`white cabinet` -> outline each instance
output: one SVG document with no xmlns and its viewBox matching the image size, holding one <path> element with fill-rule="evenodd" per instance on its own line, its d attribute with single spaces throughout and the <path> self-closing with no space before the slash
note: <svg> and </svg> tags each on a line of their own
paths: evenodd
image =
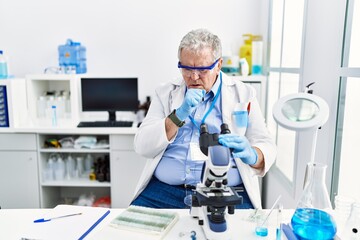
<svg viewBox="0 0 360 240">
<path fill-rule="evenodd" d="M 39 195 L 38 170 L 36 144 L 36 134 L 24 134 L 4 133 L 0 133 L 0 164 L 2 172 L 0 175 L 0 206 L 5 209 L 8 208 L 39 208 L 40 206 Z"/>
<path fill-rule="evenodd" d="M 134 135 L 128 134 L 130 135 L 123 134 L 121 135 L 111 135 L 110 141 L 111 151 L 110 160 L 111 158 L 111 186 L 112 206 L 116 208 L 126 208 L 131 202 L 136 187 L 141 175 L 146 162 L 146 159 L 136 154 L 133 149 L 133 145 Z"/>
<path fill-rule="evenodd" d="M 83 194 L 94 194 L 97 199 L 101 197 L 111 196 L 111 207 L 116 208 L 125 208 L 130 204 L 136 187 L 145 165 L 145 159 L 134 152 L 133 147 L 133 142 L 135 131 L 126 131 L 126 129 L 120 129 L 128 133 L 121 133 L 111 134 L 109 130 L 104 133 L 99 133 L 99 129 L 93 129 L 88 132 L 78 132 L 81 130 L 75 129 L 63 132 L 49 133 L 0 133 L 0 164 L 2 171 L 0 175 L 0 207 L 5 208 L 52 208 L 61 203 L 74 203 Z M 90 180 L 86 174 L 81 177 L 64 178 L 63 180 L 54 179 L 52 180 L 47 179 L 44 174 L 47 164 L 48 159 L 53 155 L 61 156 L 66 161 L 67 156 L 71 155 L 73 158 L 80 157 L 84 159 L 89 153 L 96 162 L 100 159 L 108 158 L 110 171 L 110 181 L 104 181 Z M 76 139 L 80 136 L 95 136 L 98 141 L 105 141 L 109 142 L 109 147 L 96 149 L 82 148 L 78 149 L 72 148 L 50 148 L 44 146 L 45 141 L 51 139 L 55 139 L 59 140 L 66 137 L 72 137 Z"/>
<path fill-rule="evenodd" d="M 134 134 L 80 134 L 38 134 L 39 170 L 40 200 L 40 206 L 43 208 L 51 208 L 61 203 L 72 203 L 78 199 L 80 195 L 84 194 L 88 195 L 92 193 L 98 198 L 107 196 L 111 196 L 111 207 L 116 208 L 124 208 L 128 206 L 132 199 L 135 189 L 145 165 L 145 159 L 137 155 L 133 149 L 133 144 Z M 66 176 L 64 180 L 49 180 L 44 177 L 44 174 L 48 160 L 52 155 L 61 156 L 65 163 L 67 158 L 70 154 L 73 158 L 82 157 L 84 160 L 87 154 L 91 154 L 95 161 L 100 158 L 105 158 L 109 159 L 110 169 L 110 182 L 106 181 L 102 182 L 91 180 L 86 175 L 81 177 L 76 177 L 68 179 Z M 59 140 L 71 136 L 74 140 L 81 136 L 96 136 L 98 142 L 104 140 L 110 143 L 110 147 L 105 149 L 89 149 L 83 148 L 79 149 L 69 148 L 49 148 L 44 146 L 45 141 L 51 139 L 55 139 Z"/>
<path fill-rule="evenodd" d="M 26 77 L 28 109 L 33 126 L 37 127 L 52 126 L 51 111 L 51 105 L 55 105 L 57 108 L 57 125 L 62 126 L 67 125 L 72 126 L 79 121 L 79 82 L 80 76 L 73 74 L 43 74 L 41 75 L 27 75 Z M 40 96 L 44 96 L 47 92 L 49 96 L 43 100 L 46 104 L 38 102 Z M 41 105 L 49 105 L 42 111 Z M 52 95 L 49 101 L 50 93 L 55 93 L 56 97 Z M 61 93 L 66 93 L 65 95 L 61 95 Z"/>
<path fill-rule="evenodd" d="M 54 157 L 56 162 L 59 157 L 64 161 L 65 165 L 70 155 L 76 164 L 81 163 L 81 169 L 85 170 L 85 159 L 88 154 L 93 158 L 95 163 L 99 163 L 101 161 L 109 160 L 109 156 L 110 152 L 109 148 L 100 149 L 74 148 L 50 148 L 44 145 L 46 141 L 51 139 L 58 140 L 71 137 L 72 139 L 76 139 L 81 136 L 85 136 L 87 135 L 71 134 L 64 135 L 60 134 L 39 134 L 39 164 L 40 174 L 39 178 L 40 184 L 41 208 L 50 208 L 54 207 L 58 204 L 64 203 L 71 204 L 78 200 L 79 196 L 83 194 L 87 195 L 94 194 L 96 198 L 110 196 L 110 182 L 105 179 L 100 181 L 96 180 L 90 180 L 89 176 L 89 172 L 77 171 L 77 174 L 67 174 L 66 171 L 63 179 L 58 179 L 53 176 L 52 179 L 46 179 L 45 174 L 48 161 L 50 157 Z M 95 135 L 97 141 L 105 141 L 109 142 L 109 135 Z M 78 158 L 80 161 L 76 161 Z"/>
</svg>

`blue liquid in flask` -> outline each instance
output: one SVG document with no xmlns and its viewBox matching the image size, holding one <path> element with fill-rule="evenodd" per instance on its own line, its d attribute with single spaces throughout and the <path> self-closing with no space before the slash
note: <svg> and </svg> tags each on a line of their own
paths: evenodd
<svg viewBox="0 0 360 240">
<path fill-rule="evenodd" d="M 308 208 L 298 208 L 294 214 L 291 220 L 291 224 L 294 232 L 301 240 L 328 240 L 333 239 L 335 235 L 337 230 L 335 221 L 334 221 L 333 217 L 324 211 L 316 209 Z"/>
</svg>

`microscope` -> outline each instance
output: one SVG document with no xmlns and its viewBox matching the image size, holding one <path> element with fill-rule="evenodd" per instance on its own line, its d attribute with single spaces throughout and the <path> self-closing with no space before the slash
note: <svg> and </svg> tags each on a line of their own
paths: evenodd
<svg viewBox="0 0 360 240">
<path fill-rule="evenodd" d="M 207 239 L 214 240 L 230 239 L 226 221 L 226 209 L 229 214 L 234 214 L 235 210 L 235 205 L 241 204 L 243 201 L 242 197 L 237 194 L 244 189 L 236 189 L 233 187 L 228 187 L 227 174 L 231 166 L 231 158 L 232 160 L 230 149 L 219 144 L 218 141 L 219 134 L 217 133 L 210 134 L 205 123 L 200 126 L 200 138 L 199 143 L 201 151 L 208 157 L 205 162 L 202 174 L 202 182 L 198 183 L 195 190 L 192 195 L 192 204 L 190 212 L 192 217 L 198 218 L 198 224 L 202 226 Z M 221 124 L 221 130 L 220 134 L 226 134 L 230 133 L 227 124 Z"/>
</svg>

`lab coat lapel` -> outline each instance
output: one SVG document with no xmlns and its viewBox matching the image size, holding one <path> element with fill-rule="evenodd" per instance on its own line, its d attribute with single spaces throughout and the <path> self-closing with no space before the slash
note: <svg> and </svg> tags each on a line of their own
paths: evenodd
<svg viewBox="0 0 360 240">
<path fill-rule="evenodd" d="M 176 86 L 174 90 L 170 93 L 170 97 L 169 102 L 170 107 L 169 111 L 171 112 L 174 108 L 175 109 L 179 108 L 183 101 L 185 93 L 186 86 L 184 82 L 183 81 L 180 85 Z"/>
</svg>

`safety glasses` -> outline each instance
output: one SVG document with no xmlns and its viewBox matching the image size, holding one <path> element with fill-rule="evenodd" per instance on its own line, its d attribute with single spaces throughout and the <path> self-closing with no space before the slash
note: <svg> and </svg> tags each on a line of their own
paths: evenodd
<svg viewBox="0 0 360 240">
<path fill-rule="evenodd" d="M 209 72 L 213 70 L 217 63 L 219 62 L 220 58 L 216 60 L 212 65 L 208 66 L 195 67 L 183 65 L 179 62 L 178 63 L 178 67 L 181 71 L 181 72 L 184 76 L 189 77 L 194 73 L 202 77 L 209 73 Z"/>
</svg>

